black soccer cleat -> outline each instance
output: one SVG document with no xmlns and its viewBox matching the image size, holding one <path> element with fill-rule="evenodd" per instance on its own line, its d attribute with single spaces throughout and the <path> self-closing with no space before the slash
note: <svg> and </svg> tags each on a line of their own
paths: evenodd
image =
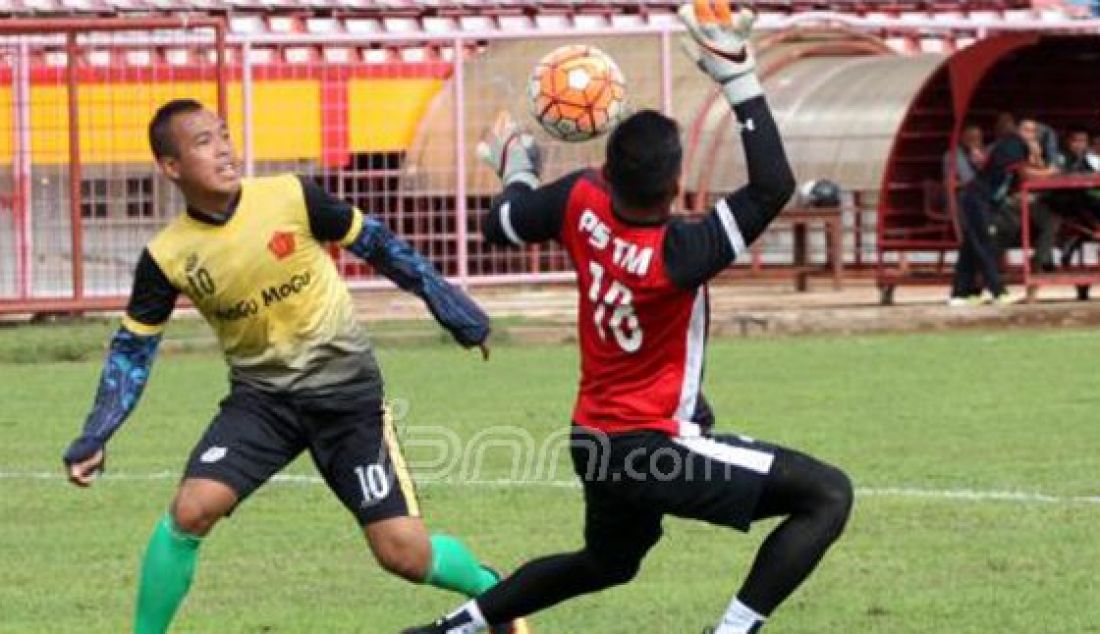
<svg viewBox="0 0 1100 634">
<path fill-rule="evenodd" d="M 488 629 L 489 634 L 532 634 L 533 630 L 528 625 L 525 619 L 519 619 L 508 624 L 492 626 Z M 419 627 L 410 628 L 402 631 L 402 634 L 446 634 L 447 630 L 441 621 L 432 624 Z"/>
<path fill-rule="evenodd" d="M 403 630 L 401 634 L 446 634 L 446 630 L 444 629 L 441 621 L 432 624 L 419 627 L 410 628 Z"/>
<path fill-rule="evenodd" d="M 491 626 L 488 631 L 491 634 L 532 634 L 533 631 L 528 624 L 525 619 L 518 619 L 510 623 L 501 625 Z"/>
</svg>

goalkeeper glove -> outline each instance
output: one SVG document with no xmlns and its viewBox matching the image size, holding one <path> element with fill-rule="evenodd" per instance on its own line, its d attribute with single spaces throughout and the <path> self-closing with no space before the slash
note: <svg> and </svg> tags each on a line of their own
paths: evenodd
<svg viewBox="0 0 1100 634">
<path fill-rule="evenodd" d="M 737 105 L 764 93 L 755 73 L 756 61 L 749 45 L 755 15 L 750 9 L 743 9 L 736 14 L 732 11 L 728 0 L 695 0 L 681 6 L 678 16 L 687 29 L 689 36 L 683 40 L 685 50 L 700 69 L 721 85 L 724 93 L 732 104 Z"/>
<path fill-rule="evenodd" d="M 522 130 L 507 112 L 501 112 L 498 116 L 488 139 L 478 144 L 477 151 L 479 158 L 491 168 L 501 179 L 505 187 L 517 182 L 527 184 L 533 189 L 540 185 L 540 176 L 542 165 L 541 152 L 532 135 Z"/>
</svg>

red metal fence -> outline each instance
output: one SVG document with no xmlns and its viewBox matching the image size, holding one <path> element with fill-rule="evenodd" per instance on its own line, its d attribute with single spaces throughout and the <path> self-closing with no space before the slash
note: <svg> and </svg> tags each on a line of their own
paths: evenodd
<svg viewBox="0 0 1100 634">
<path fill-rule="evenodd" d="M 133 146 L 144 146 L 144 131 L 114 124 L 122 109 L 153 110 L 165 92 L 152 86 L 173 86 L 183 77 L 203 87 L 211 104 L 227 113 L 225 25 L 222 20 L 204 17 L 161 17 L 136 19 L 0 20 L 0 70 L 9 106 L 0 143 L 6 165 L 0 165 L 0 312 L 67 311 L 117 307 L 124 293 L 105 271 L 130 270 L 142 245 L 161 225 L 176 195 L 156 179 L 151 161 L 88 160 L 98 156 L 123 157 Z M 122 92 L 103 89 L 107 84 L 129 86 Z M 129 66 L 124 60 L 142 57 L 146 63 Z M 165 65 L 154 64 L 152 58 L 164 58 Z"/>
</svg>

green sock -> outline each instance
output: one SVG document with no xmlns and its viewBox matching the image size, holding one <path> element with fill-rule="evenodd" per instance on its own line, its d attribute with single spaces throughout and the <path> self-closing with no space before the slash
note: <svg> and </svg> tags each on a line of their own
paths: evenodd
<svg viewBox="0 0 1100 634">
<path fill-rule="evenodd" d="M 149 542 L 142 565 L 134 625 L 134 634 L 164 634 L 188 591 L 193 577 L 201 539 L 182 532 L 177 528 L 170 514 L 166 514 L 157 524 Z"/>
<path fill-rule="evenodd" d="M 471 551 L 456 538 L 445 535 L 435 535 L 431 537 L 432 553 L 432 566 L 426 583 L 435 587 L 461 593 L 469 598 L 476 597 L 499 583 L 499 577 L 493 572 L 479 563 Z"/>
</svg>

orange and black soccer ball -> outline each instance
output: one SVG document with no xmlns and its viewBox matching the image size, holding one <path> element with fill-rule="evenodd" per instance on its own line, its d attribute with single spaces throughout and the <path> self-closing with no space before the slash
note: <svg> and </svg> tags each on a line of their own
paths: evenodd
<svg viewBox="0 0 1100 634">
<path fill-rule="evenodd" d="M 584 142 L 600 136 L 616 125 L 626 115 L 626 100 L 625 81 L 621 70 L 612 58 L 597 48 L 586 45 L 568 45 L 559 48 L 546 55 L 536 66 L 529 80 L 528 95 L 532 114 L 546 132 L 558 139 L 569 142 Z"/>
</svg>

